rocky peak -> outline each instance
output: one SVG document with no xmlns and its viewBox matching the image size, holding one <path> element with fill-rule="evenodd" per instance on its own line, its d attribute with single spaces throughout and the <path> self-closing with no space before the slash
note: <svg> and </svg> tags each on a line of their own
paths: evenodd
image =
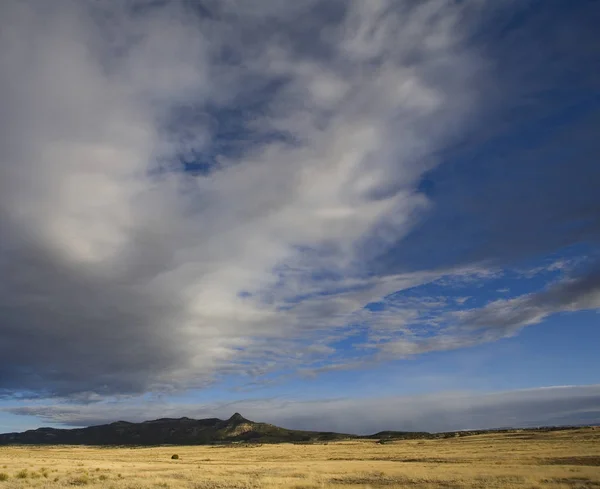
<svg viewBox="0 0 600 489">
<path fill-rule="evenodd" d="M 229 418 L 228 422 L 231 423 L 237 424 L 242 423 L 249 423 L 249 420 L 245 419 L 240 413 L 236 412 Z"/>
</svg>

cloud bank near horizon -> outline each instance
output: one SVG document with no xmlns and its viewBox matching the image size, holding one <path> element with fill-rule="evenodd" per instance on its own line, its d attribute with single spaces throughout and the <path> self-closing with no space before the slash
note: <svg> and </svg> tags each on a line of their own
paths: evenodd
<svg viewBox="0 0 600 489">
<path fill-rule="evenodd" d="M 556 155 L 543 139 L 536 148 L 523 147 L 529 125 L 516 127 L 522 136 L 506 136 L 507 120 L 525 111 L 535 120 L 565 112 L 593 87 L 597 76 L 584 71 L 595 53 L 593 16 L 582 10 L 561 17 L 560 35 L 547 29 L 548 13 L 521 28 L 510 24 L 515 6 L 510 1 L 493 6 L 484 2 L 298 1 L 145 2 L 36 1 L 7 0 L 0 7 L 0 106 L 3 116 L 0 126 L 0 267 L 3 279 L 0 285 L 0 395 L 7 397 L 105 397 L 200 388 L 229 374 L 251 379 L 297 371 L 312 372 L 479 344 L 506 337 L 557 312 L 600 308 L 600 280 L 591 267 L 570 269 L 527 294 L 473 308 L 431 297 L 410 303 L 398 293 L 426 284 L 486 279 L 524 260 L 580 244 L 595 249 L 599 239 L 598 144 L 592 130 L 597 113 L 580 112 L 571 126 L 555 124 L 550 138 L 564 149 Z M 515 138 L 516 153 L 495 151 L 505 138 Z M 541 158 L 546 166 L 544 181 L 537 179 L 533 164 Z M 352 348 L 339 344 L 358 334 L 364 337 Z M 567 83 L 573 93 L 548 100 Z M 470 180 L 479 167 L 481 180 Z M 481 167 L 476 148 L 485 154 Z M 568 157 L 570 171 L 559 164 Z"/>
<path fill-rule="evenodd" d="M 35 405 L 4 408 L 4 411 L 23 416 L 36 416 L 47 423 L 68 426 L 86 426 L 109 423 L 119 420 L 138 422 L 165 417 L 189 417 L 199 419 L 213 417 L 225 419 L 235 412 L 255 421 L 265 422 L 292 429 L 328 431 L 356 434 L 371 434 L 385 430 L 438 432 L 471 429 L 484 429 L 508 427 L 536 427 L 540 426 L 596 424 L 600 423 L 600 385 L 568 386 L 527 389 L 486 394 L 465 392 L 452 392 L 413 396 L 401 396 L 361 399 L 342 398 L 307 401 L 287 400 L 278 398 L 241 400 L 227 403 L 193 404 L 177 404 L 166 402 L 149 402 L 142 405 L 136 402 L 96 403 L 75 406 L 57 405 Z"/>
</svg>

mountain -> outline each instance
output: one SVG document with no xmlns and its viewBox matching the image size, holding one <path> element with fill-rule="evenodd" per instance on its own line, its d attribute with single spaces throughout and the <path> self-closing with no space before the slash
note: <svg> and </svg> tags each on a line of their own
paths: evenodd
<svg viewBox="0 0 600 489">
<path fill-rule="evenodd" d="M 0 434 L 0 445 L 18 444 L 23 445 L 42 445 L 46 444 L 59 445 L 131 446 L 224 444 L 234 442 L 265 443 L 282 443 L 286 442 L 303 443 L 331 441 L 349 439 L 378 439 L 381 444 L 392 440 L 460 437 L 489 433 L 524 432 L 540 432 L 581 428 L 581 426 L 543 427 L 520 429 L 512 428 L 500 429 L 455 431 L 442 433 L 385 431 L 363 436 L 341 433 L 292 430 L 279 427 L 270 424 L 251 421 L 245 418 L 240 413 L 236 413 L 227 420 L 212 418 L 196 420 L 185 417 L 176 419 L 172 418 L 165 418 L 137 423 L 120 421 L 109 424 L 73 429 L 40 428 L 19 433 Z"/>
<path fill-rule="evenodd" d="M 227 420 L 212 418 L 196 420 L 185 417 L 176 419 L 165 418 L 137 423 L 120 421 L 109 424 L 73 429 L 40 428 L 19 433 L 0 434 L 0 445 L 13 444 L 29 444 L 33 445 L 46 444 L 105 445 L 152 445 L 175 444 L 184 445 L 225 443 L 238 441 L 267 443 L 324 441 L 340 439 L 355 438 L 357 436 L 327 432 L 316 432 L 291 430 L 264 423 L 259 423 L 248 420 L 236 412 L 232 417 Z"/>
</svg>

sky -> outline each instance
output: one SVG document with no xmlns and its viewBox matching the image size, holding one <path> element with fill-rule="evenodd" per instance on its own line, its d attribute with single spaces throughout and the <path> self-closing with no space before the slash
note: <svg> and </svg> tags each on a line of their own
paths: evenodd
<svg viewBox="0 0 600 489">
<path fill-rule="evenodd" d="M 227 417 L 238 411 L 248 418 L 293 428 L 362 433 L 390 430 L 442 431 L 517 426 L 600 423 L 600 163 L 600 2 L 589 0 L 121 0 L 5 0 L 0 3 L 0 401 L 0 433 L 44 426 L 69 427 L 167 417 Z"/>
</svg>

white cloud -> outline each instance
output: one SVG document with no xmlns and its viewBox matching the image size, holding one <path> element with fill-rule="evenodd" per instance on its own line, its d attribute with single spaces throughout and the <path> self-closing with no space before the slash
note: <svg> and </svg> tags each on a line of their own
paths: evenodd
<svg viewBox="0 0 600 489">
<path fill-rule="evenodd" d="M 423 327 L 423 311 L 436 310 L 432 302 L 372 315 L 364 306 L 389 294 L 446 276 L 475 280 L 490 272 L 477 264 L 408 273 L 372 272 L 371 260 L 407 235 L 432 203 L 415 189 L 424 173 L 439 163 L 437 155 L 476 115 L 486 86 L 487 64 L 468 36 L 479 12 L 479 2 L 452 3 L 435 0 L 424 2 L 255 2 L 208 2 L 194 10 L 185 2 L 96 2 L 61 0 L 51 8 L 42 2 L 7 0 L 1 6 L 0 131 L 0 221 L 3 237 L 0 264 L 7 277 L 0 286 L 0 310 L 3 318 L 0 357 L 3 392 L 66 396 L 91 392 L 102 396 L 203 386 L 220 374 L 243 373 L 255 375 L 286 368 L 338 368 L 377 354 L 378 348 L 359 349 L 343 358 L 336 356 L 335 341 L 351 335 L 354 324 L 368 322 L 377 341 L 386 341 L 395 355 L 422 352 L 422 343 L 393 337 Z M 207 174 L 175 172 L 181 155 L 209 161 Z M 432 338 L 428 349 L 448 349 L 464 343 L 461 335 Z M 568 307 L 589 307 L 583 296 Z"/>
<path fill-rule="evenodd" d="M 436 1 L 414 9 L 389 3 L 350 2 L 345 15 L 330 23 L 312 15 L 313 2 L 258 9 L 275 17 L 265 28 L 260 15 L 244 11 L 236 1 L 206 6 L 210 14 L 195 12 L 177 1 L 158 6 L 136 2 L 102 5 L 64 0 L 51 9 L 36 1 L 3 3 L 3 28 L 1 96 L 3 109 L 2 220 L 12 236 L 2 260 L 15 266 L 1 296 L 6 320 L 3 359 L 14 374 L 6 389 L 74 393 L 81 391 L 130 392 L 202 384 L 219 372 L 252 370 L 270 356 L 274 366 L 315 331 L 341 326 L 374 297 L 423 280 L 422 275 L 364 279 L 359 244 L 379 229 L 372 247 L 381 249 L 404 234 L 427 201 L 412 190 L 423 169 L 421 161 L 471 109 L 469 85 L 477 59 L 461 42 L 460 9 Z M 254 145 L 244 153 L 219 155 L 212 125 L 203 123 L 210 105 L 222 111 L 259 95 L 262 106 L 243 130 L 254 131 Z M 209 175 L 194 176 L 158 169 L 181 154 L 194 151 L 216 157 L 218 164 Z M 313 20 L 322 37 L 286 32 L 299 16 Z M 181 125 L 176 114 L 183 106 L 196 107 L 200 116 Z M 332 354 L 330 346 L 308 347 L 307 357 Z M 269 130 L 288 135 L 292 142 L 264 139 Z M 315 272 L 344 278 L 344 282 L 313 279 Z M 435 74 L 450 64 L 456 68 L 442 79 Z M 265 95 L 260 91 L 277 81 L 281 85 Z M 350 289 L 321 298 L 334 287 Z"/>
<path fill-rule="evenodd" d="M 433 351 L 440 351 L 458 349 L 513 336 L 525 327 L 539 323 L 549 316 L 556 313 L 600 309 L 600 275 L 596 270 L 586 275 L 575 277 L 564 278 L 540 291 L 523 295 L 509 299 L 492 300 L 483 307 L 450 311 L 444 308 L 438 309 L 436 319 L 432 327 L 427 329 L 432 333 L 427 337 L 416 337 L 404 334 L 401 338 L 391 338 L 380 347 L 383 355 L 408 356 Z"/>
</svg>

